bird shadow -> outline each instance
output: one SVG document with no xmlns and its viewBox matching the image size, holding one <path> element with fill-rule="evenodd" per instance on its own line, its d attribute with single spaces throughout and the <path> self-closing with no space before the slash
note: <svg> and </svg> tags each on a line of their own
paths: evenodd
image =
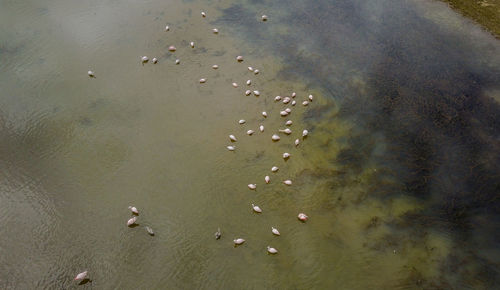
<svg viewBox="0 0 500 290">
<path fill-rule="evenodd" d="M 78 285 L 84 285 L 88 283 L 92 283 L 92 280 L 88 279 L 90 278 L 87 278 L 83 279 L 80 283 L 79 281 Z"/>
<path fill-rule="evenodd" d="M 138 227 L 140 224 L 135 223 L 131 225 L 128 227 L 133 228 Z"/>
</svg>

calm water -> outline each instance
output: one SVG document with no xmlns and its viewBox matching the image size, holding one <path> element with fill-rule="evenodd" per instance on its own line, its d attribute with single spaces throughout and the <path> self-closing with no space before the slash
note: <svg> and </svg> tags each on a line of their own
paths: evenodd
<svg viewBox="0 0 500 290">
<path fill-rule="evenodd" d="M 499 288 L 500 205 L 498 197 L 500 174 L 500 42 L 438 2 L 426 1 L 155 1 L 0 1 L 0 289 L 370 289 Z M 276 95 L 288 96 L 295 90 L 297 103 L 288 119 L 278 116 L 285 105 L 273 102 Z M 273 144 L 270 137 L 292 119 L 292 134 Z M 126 228 L 130 204 L 141 210 L 136 228 Z M 91 281 L 81 286 L 72 281 L 74 275 L 88 269 Z M 261 97 L 245 96 L 247 78 L 252 80 L 251 90 L 260 90 Z M 237 136 L 236 152 L 227 151 L 229 133 Z M 292 144 L 305 128 L 311 133 L 297 148 Z M 159 58 L 159 64 L 140 64 L 141 55 Z M 316 98 L 308 107 L 299 104 L 311 93 Z M 311 216 L 306 224 L 295 218 L 300 211 Z M 266 255 L 268 244 L 280 250 L 277 256 Z M 241 236 L 248 242 L 236 248 L 231 241 Z M 263 214 L 252 214 L 252 202 L 263 208 Z M 157 236 L 149 237 L 143 226 L 152 226 Z M 221 241 L 213 238 L 218 226 L 223 231 Z M 280 229 L 281 237 L 271 235 L 271 225 Z M 258 76 L 247 70 L 247 65 L 260 69 Z M 294 180 L 290 188 L 280 183 L 283 179 Z M 292 156 L 286 163 L 280 154 L 290 152 Z M 248 190 L 248 183 L 257 183 L 257 191 Z M 271 184 L 264 184 L 264 175 L 271 175 Z M 277 174 L 269 171 L 273 165 L 281 167 Z M 244 55 L 243 64 L 235 61 L 236 55 Z M 86 71 L 93 70 L 97 78 L 88 78 Z M 168 52 L 169 44 L 178 47 L 175 53 Z M 262 14 L 270 16 L 268 22 L 259 21 Z M 249 128 L 257 131 L 253 136 L 244 134 Z M 216 36 L 210 32 L 215 26 L 221 31 Z M 257 130 L 260 123 L 266 127 L 263 134 Z"/>
</svg>

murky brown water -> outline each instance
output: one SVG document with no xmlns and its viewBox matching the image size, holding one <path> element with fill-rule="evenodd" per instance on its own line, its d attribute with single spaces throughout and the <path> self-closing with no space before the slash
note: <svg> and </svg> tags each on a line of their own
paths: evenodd
<svg viewBox="0 0 500 290">
<path fill-rule="evenodd" d="M 451 67 L 449 75 L 465 71 L 476 77 L 456 79 L 471 84 L 473 78 L 486 97 L 498 98 L 499 42 L 436 2 L 395 4 L 390 1 L 307 3 L 298 2 L 102 1 L 0 1 L 0 175 L 0 289 L 65 288 L 134 289 L 368 289 L 444 287 L 486 289 L 498 286 L 497 250 L 496 221 L 484 222 L 484 215 L 473 215 L 473 227 L 480 238 L 460 243 L 463 232 L 441 215 L 435 219 L 446 221 L 444 229 L 426 220 L 438 200 L 449 201 L 449 197 L 430 189 L 424 199 L 405 178 L 415 174 L 398 159 L 408 153 L 399 147 L 398 128 L 375 130 L 369 116 L 390 120 L 387 113 L 374 104 L 390 85 L 387 69 L 400 76 L 415 69 L 401 61 L 405 52 L 426 64 L 436 50 L 464 61 L 457 63 L 453 57 L 436 56 L 442 61 L 428 72 L 442 71 L 440 66 Z M 492 100 L 491 124 L 479 123 L 492 146 L 475 149 L 479 156 L 494 156 L 498 149 L 498 103 Z M 272 101 L 276 95 L 286 96 L 296 91 L 298 103 L 286 119 L 278 115 L 285 105 Z M 270 136 L 292 119 L 292 134 L 273 144 Z M 455 38 L 456 45 L 436 33 L 424 36 L 432 39 L 418 47 L 418 33 L 427 34 L 432 24 L 444 35 Z M 408 19 L 408 25 L 415 25 L 414 40 L 406 42 L 398 18 Z M 138 227 L 126 228 L 130 204 L 139 208 Z M 403 49 L 385 58 L 385 43 L 400 40 Z M 78 286 L 72 278 L 87 269 L 91 282 Z M 227 151 L 229 133 L 237 136 L 236 152 Z M 305 128 L 311 133 L 297 148 L 292 144 Z M 158 64 L 139 62 L 142 55 L 159 58 Z M 424 92 L 435 93 L 435 86 L 420 80 Z M 307 108 L 299 104 L 311 93 L 315 99 Z M 295 216 L 305 211 L 311 219 L 301 224 Z M 235 249 L 232 240 L 240 236 L 248 241 Z M 276 256 L 265 254 L 268 244 L 280 250 Z M 494 165 L 484 182 L 489 185 L 497 172 Z M 244 95 L 246 89 L 261 91 L 260 97 Z M 473 51 L 481 56 L 465 60 L 459 57 Z M 475 279 L 464 276 L 484 271 L 491 273 Z M 252 202 L 264 209 L 260 215 L 252 213 Z M 445 95 L 456 85 L 440 83 Z M 151 226 L 157 234 L 150 238 L 143 226 Z M 281 237 L 271 235 L 271 225 L 280 229 Z M 384 28 L 394 33 L 394 40 L 387 40 Z M 247 70 L 247 65 L 261 70 L 257 76 Z M 213 234 L 220 226 L 222 239 L 215 240 Z M 292 153 L 288 162 L 281 158 L 282 152 Z M 248 190 L 248 183 L 257 183 L 257 191 Z M 268 22 L 259 21 L 263 13 L 270 15 Z M 252 137 L 244 134 L 249 128 L 257 131 Z M 234 58 L 241 54 L 246 59 L 240 64 Z M 168 52 L 169 44 L 178 47 L 175 53 Z M 93 70 L 97 78 L 88 78 L 87 70 Z M 271 184 L 265 185 L 264 176 L 271 175 Z M 473 212 L 489 210 L 480 204 Z M 281 169 L 276 173 L 269 171 L 274 164 Z M 289 188 L 281 180 L 294 180 Z M 260 124 L 265 126 L 264 134 L 257 130 Z M 200 17 L 200 11 L 207 11 L 207 18 Z M 210 31 L 217 26 L 218 36 Z M 197 81 L 207 77 L 205 85 Z M 400 89 L 402 95 L 413 93 Z"/>
</svg>

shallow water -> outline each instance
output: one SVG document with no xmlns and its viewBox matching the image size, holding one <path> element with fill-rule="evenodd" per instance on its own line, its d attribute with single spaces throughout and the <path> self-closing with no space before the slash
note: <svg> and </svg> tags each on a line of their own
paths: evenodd
<svg viewBox="0 0 500 290">
<path fill-rule="evenodd" d="M 488 289 L 499 288 L 499 204 L 500 42 L 438 2 L 422 1 L 110 1 L 0 1 L 0 169 L 0 289 L 62 288 L 131 289 L 322 289 L 453 288 Z M 298 102 L 289 118 L 278 116 L 284 105 L 273 101 L 275 95 L 289 96 L 295 90 Z M 286 119 L 293 119 L 292 134 L 273 144 L 270 136 L 283 126 Z M 126 228 L 130 204 L 141 210 L 136 228 Z M 78 286 L 71 278 L 88 269 L 91 282 Z M 247 78 L 252 80 L 251 90 L 258 89 L 261 97 L 245 96 Z M 293 142 L 305 128 L 311 133 L 296 149 Z M 227 151 L 229 133 L 237 136 L 236 152 Z M 159 58 L 159 64 L 140 64 L 141 55 Z M 231 241 L 240 236 L 248 241 L 235 249 Z M 308 107 L 299 104 L 311 93 L 316 98 Z M 300 211 L 311 216 L 306 224 L 295 218 Z M 266 255 L 266 245 L 279 249 L 279 255 Z M 252 202 L 263 208 L 263 214 L 252 214 Z M 274 238 L 270 226 L 278 227 L 282 235 Z M 143 226 L 151 226 L 157 235 L 150 237 Z M 221 241 L 214 238 L 217 226 L 223 231 Z M 283 151 L 293 154 L 287 162 L 280 158 Z M 245 67 L 256 67 L 262 72 L 255 76 Z M 247 189 L 248 183 L 258 183 L 256 192 Z M 269 14 L 269 22 L 260 22 L 260 14 Z M 281 181 L 290 178 L 294 184 L 288 188 Z M 249 128 L 257 131 L 252 137 L 244 134 Z M 264 175 L 271 175 L 271 184 L 264 184 Z M 273 165 L 281 167 L 277 174 L 269 171 Z M 93 70 L 97 78 L 88 78 L 86 71 Z M 245 61 L 236 63 L 235 56 L 244 55 Z M 171 44 L 177 47 L 175 54 L 167 51 Z M 212 27 L 219 28 L 219 35 L 211 34 Z M 265 133 L 258 132 L 258 125 L 265 125 Z M 205 76 L 207 84 L 197 82 Z"/>
</svg>

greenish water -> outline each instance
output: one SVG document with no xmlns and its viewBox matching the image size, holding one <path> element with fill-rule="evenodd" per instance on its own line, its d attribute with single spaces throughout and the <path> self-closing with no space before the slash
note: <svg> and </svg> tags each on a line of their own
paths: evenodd
<svg viewBox="0 0 500 290">
<path fill-rule="evenodd" d="M 500 42 L 438 2 L 424 1 L 86 1 L 41 1 L 0 1 L 0 235 L 0 288 L 5 289 L 210 289 L 425 289 L 448 288 L 483 289 L 499 288 L 499 209 Z M 273 101 L 276 95 L 287 96 L 296 91 L 298 103 L 286 119 L 278 114 L 287 106 Z M 271 138 L 290 118 L 292 134 L 272 143 Z M 127 228 L 131 204 L 140 210 L 137 227 Z M 80 285 L 73 281 L 74 275 L 88 269 L 90 282 Z M 227 151 L 229 133 L 237 136 L 236 152 Z M 297 148 L 292 144 L 305 128 L 311 133 Z M 142 55 L 159 58 L 158 64 L 139 62 Z M 305 224 L 295 218 L 300 211 L 311 217 Z M 247 88 L 261 91 L 260 97 L 244 95 Z M 314 101 L 305 108 L 300 103 L 313 93 Z M 233 247 L 233 238 L 247 239 L 243 246 Z M 268 244 L 280 251 L 274 256 L 266 254 Z M 252 213 L 252 202 L 264 209 L 262 214 Z M 143 226 L 151 226 L 157 234 L 150 238 Z M 281 237 L 272 236 L 271 225 L 280 229 Z M 220 226 L 223 238 L 216 241 L 213 234 Z M 246 69 L 248 65 L 261 70 L 257 76 Z M 281 159 L 282 152 L 292 153 L 288 162 Z M 289 188 L 280 182 L 287 178 L 294 182 Z M 247 189 L 249 183 L 257 183 L 257 191 Z M 97 78 L 88 78 L 86 71 L 93 70 Z M 244 134 L 249 128 L 257 131 L 251 137 Z M 270 16 L 267 22 L 259 21 L 262 14 Z M 170 44 L 177 47 L 175 54 L 168 51 Z M 241 64 L 235 60 L 237 55 L 245 56 Z M 266 175 L 271 176 L 271 184 L 263 182 Z M 270 172 L 273 165 L 281 169 L 276 173 Z M 218 36 L 210 31 L 219 28 Z"/>
</svg>

